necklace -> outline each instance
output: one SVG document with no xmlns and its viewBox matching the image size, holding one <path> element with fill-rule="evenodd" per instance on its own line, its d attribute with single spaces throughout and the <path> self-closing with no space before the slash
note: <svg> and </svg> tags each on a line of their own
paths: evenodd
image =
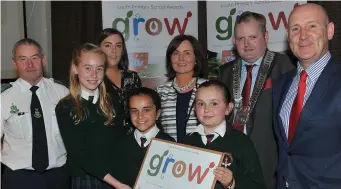
<svg viewBox="0 0 341 189">
<path fill-rule="evenodd" d="M 185 91 L 186 90 L 190 88 L 194 82 L 195 82 L 196 78 L 194 78 L 186 85 L 182 87 L 180 87 L 176 81 L 176 78 L 174 78 L 173 83 L 174 88 L 179 92 Z"/>
</svg>

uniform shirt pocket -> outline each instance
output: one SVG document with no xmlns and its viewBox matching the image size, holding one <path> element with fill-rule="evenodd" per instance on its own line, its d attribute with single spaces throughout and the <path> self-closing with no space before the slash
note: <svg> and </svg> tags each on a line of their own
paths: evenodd
<svg viewBox="0 0 341 189">
<path fill-rule="evenodd" d="M 6 121 L 7 123 L 5 127 L 4 128 L 5 134 L 6 134 L 14 138 L 21 139 L 27 139 L 32 138 L 32 127 L 31 114 L 27 111 L 25 112 L 19 112 L 15 114 L 12 114 Z"/>
</svg>

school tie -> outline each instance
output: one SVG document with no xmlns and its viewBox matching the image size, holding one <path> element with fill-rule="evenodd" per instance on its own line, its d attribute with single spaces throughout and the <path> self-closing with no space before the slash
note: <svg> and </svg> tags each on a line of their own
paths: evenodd
<svg viewBox="0 0 341 189">
<path fill-rule="evenodd" d="M 214 137 L 214 134 L 208 134 L 207 136 L 206 134 L 207 141 L 206 145 L 210 144 L 212 141 Z"/>
<path fill-rule="evenodd" d="M 147 140 L 145 137 L 142 137 L 140 138 L 141 142 L 141 148 L 145 148 L 145 144 Z"/>
<path fill-rule="evenodd" d="M 88 101 L 92 103 L 93 102 L 94 96 L 89 96 L 88 99 Z"/>
<path fill-rule="evenodd" d="M 297 126 L 300 115 L 301 112 L 303 107 L 304 97 L 306 90 L 306 83 L 307 75 L 306 71 L 303 70 L 300 75 L 300 79 L 298 87 L 298 91 L 295 99 L 293 103 L 290 115 L 289 126 L 288 139 L 288 143 L 290 144 L 294 136 Z"/>
<path fill-rule="evenodd" d="M 248 106 L 249 105 L 252 82 L 252 70 L 255 65 L 253 64 L 251 65 L 245 65 L 246 67 L 247 72 L 247 76 L 243 87 L 242 94 L 242 104 L 243 108 Z M 234 124 L 234 128 L 237 130 L 238 130 L 243 133 L 244 133 L 244 125 L 239 123 L 238 120 L 235 120 Z"/>
<path fill-rule="evenodd" d="M 32 96 L 30 108 L 31 109 L 32 127 L 32 131 L 33 135 L 32 140 L 33 140 L 32 145 L 32 166 L 37 172 L 41 173 L 45 171 L 49 164 L 48 153 L 47 140 L 44 121 L 43 113 L 39 99 L 36 93 L 39 87 L 37 86 L 33 86 L 29 89 L 32 91 Z"/>
</svg>

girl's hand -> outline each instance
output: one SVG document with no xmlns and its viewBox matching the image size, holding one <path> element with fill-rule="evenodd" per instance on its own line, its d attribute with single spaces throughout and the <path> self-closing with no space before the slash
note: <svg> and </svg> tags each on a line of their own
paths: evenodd
<svg viewBox="0 0 341 189">
<path fill-rule="evenodd" d="M 222 167 L 217 167 L 214 171 L 215 178 L 225 187 L 229 186 L 232 183 L 233 179 L 233 172 L 226 168 Z"/>
<path fill-rule="evenodd" d="M 129 186 L 124 184 L 120 184 L 116 189 L 133 189 Z"/>
</svg>

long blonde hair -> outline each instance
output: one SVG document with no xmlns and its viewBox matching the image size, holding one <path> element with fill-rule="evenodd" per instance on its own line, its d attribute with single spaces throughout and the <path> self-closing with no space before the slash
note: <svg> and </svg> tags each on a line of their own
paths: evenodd
<svg viewBox="0 0 341 189">
<path fill-rule="evenodd" d="M 87 115 L 87 111 L 81 102 L 81 87 L 78 79 L 78 75 L 74 73 L 72 67 L 74 66 L 78 67 L 82 53 L 89 53 L 89 52 L 93 53 L 98 54 L 103 57 L 105 61 L 105 70 L 107 65 L 107 58 L 103 51 L 97 46 L 93 44 L 89 43 L 85 43 L 78 48 L 73 51 L 72 55 L 72 59 L 71 63 L 69 80 L 70 84 L 70 93 L 67 98 L 71 98 L 73 103 L 75 107 L 74 111 L 70 112 L 75 125 L 79 124 L 79 123 L 85 119 Z M 107 92 L 104 82 L 102 81 L 98 88 L 99 90 L 99 105 L 101 112 L 107 119 L 104 124 L 107 125 L 113 125 L 114 118 L 117 116 L 113 108 L 112 102 L 110 96 Z"/>
</svg>

